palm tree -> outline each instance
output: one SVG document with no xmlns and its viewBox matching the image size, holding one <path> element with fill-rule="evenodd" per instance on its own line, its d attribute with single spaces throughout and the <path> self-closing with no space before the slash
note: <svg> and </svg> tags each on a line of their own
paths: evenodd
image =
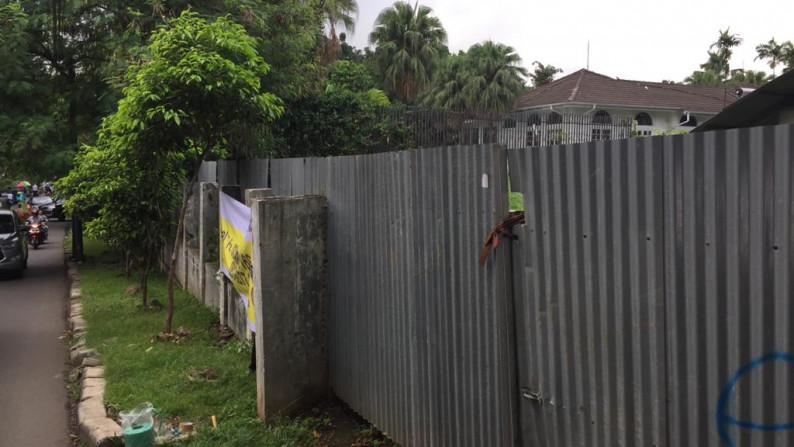
<svg viewBox="0 0 794 447">
<path fill-rule="evenodd" d="M 719 30 L 720 36 L 719 34 L 718 40 L 711 44 L 710 49 L 716 47 L 717 51 L 713 61 L 711 56 L 715 53 L 709 52 L 710 58 L 706 65 L 710 63 L 716 63 L 715 68 L 720 68 L 720 71 L 726 79 L 730 76 L 730 70 L 729 61 L 732 55 L 732 48 L 740 45 L 743 40 L 738 34 L 730 34 L 730 26 L 725 30 Z"/>
<path fill-rule="evenodd" d="M 556 75 L 564 71 L 551 65 L 545 65 L 538 61 L 533 61 L 534 70 L 529 75 L 533 82 L 533 86 L 537 88 L 538 87 L 553 82 Z"/>
<path fill-rule="evenodd" d="M 791 41 L 787 41 L 781 45 L 782 47 L 782 51 L 781 62 L 785 63 L 786 67 L 782 72 L 787 72 L 794 69 L 794 45 Z"/>
<path fill-rule="evenodd" d="M 724 53 L 708 51 L 709 58 L 707 62 L 699 66 L 706 72 L 712 72 L 718 75 L 724 79 L 728 77 L 730 73 L 730 69 L 729 62 Z"/>
<path fill-rule="evenodd" d="M 732 71 L 730 81 L 726 84 L 734 86 L 742 83 L 755 85 L 756 87 L 760 87 L 772 79 L 768 74 L 763 71 L 758 71 L 738 69 Z"/>
<path fill-rule="evenodd" d="M 463 90 L 466 86 L 468 73 L 465 67 L 465 62 L 466 54 L 462 53 L 457 55 L 450 55 L 443 60 L 441 69 L 438 74 L 432 88 L 425 97 L 422 102 L 423 106 L 451 109 L 464 109 L 467 105 L 463 94 Z"/>
<path fill-rule="evenodd" d="M 724 52 L 729 58 L 732 54 L 731 48 L 735 47 L 741 44 L 743 40 L 738 34 L 730 34 L 730 26 L 725 30 L 719 30 L 720 34 L 716 42 L 712 43 L 710 47 L 711 48 L 717 47 L 718 52 Z"/>
<path fill-rule="evenodd" d="M 330 27 L 328 39 L 324 51 L 324 60 L 329 63 L 332 63 L 341 50 L 340 40 L 336 32 L 336 26 L 342 26 L 347 31 L 352 34 L 355 30 L 355 20 L 354 15 L 358 15 L 358 5 L 356 0 L 322 0 L 319 6 L 323 19 Z"/>
<path fill-rule="evenodd" d="M 684 79 L 684 83 L 691 85 L 704 86 L 722 86 L 724 83 L 724 79 L 721 72 L 707 71 L 696 71 Z"/>
<path fill-rule="evenodd" d="M 764 59 L 768 59 L 770 60 L 768 64 L 772 70 L 774 77 L 776 67 L 783 57 L 786 50 L 784 50 L 784 46 L 776 42 L 773 37 L 767 44 L 759 44 L 756 48 L 758 56 L 753 60 Z"/>
<path fill-rule="evenodd" d="M 375 61 L 385 90 L 393 94 L 402 102 L 413 105 L 431 84 L 440 64 L 441 56 L 446 50 L 447 35 L 438 18 L 434 16 L 431 8 L 417 4 L 413 7 L 407 3 L 398 0 L 392 7 L 384 9 L 377 17 L 374 28 L 369 37 L 369 43 L 375 46 Z"/>
<path fill-rule="evenodd" d="M 492 113 L 499 113 L 506 112 L 513 104 L 517 96 L 526 86 L 523 78 L 529 75 L 528 71 L 520 65 L 521 59 L 511 46 L 493 42 L 489 40 L 472 46 L 467 53 L 466 62 L 468 74 L 463 92 L 467 105 L 471 108 Z"/>
</svg>

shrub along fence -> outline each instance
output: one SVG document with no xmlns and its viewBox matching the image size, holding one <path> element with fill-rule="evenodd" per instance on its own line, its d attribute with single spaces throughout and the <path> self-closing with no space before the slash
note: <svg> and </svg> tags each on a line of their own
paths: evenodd
<svg viewBox="0 0 794 447">
<path fill-rule="evenodd" d="M 794 441 L 794 364 L 794 305 L 791 298 L 793 268 L 794 126 L 783 126 L 508 150 L 500 146 L 463 146 L 346 157 L 217 162 L 216 177 L 250 188 L 269 187 L 275 196 L 320 195 L 327 199 L 327 365 L 331 389 L 355 410 L 404 446 L 735 445 L 791 445 Z M 507 161 L 513 188 L 523 192 L 527 223 L 512 229 L 517 239 L 499 245 L 482 268 L 476 262 L 486 233 L 507 215 Z"/>
</svg>

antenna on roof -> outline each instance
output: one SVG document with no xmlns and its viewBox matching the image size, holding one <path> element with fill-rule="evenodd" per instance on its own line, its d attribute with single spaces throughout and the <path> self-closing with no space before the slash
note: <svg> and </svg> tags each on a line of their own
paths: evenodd
<svg viewBox="0 0 794 447">
<path fill-rule="evenodd" d="M 590 68 L 590 39 L 587 39 L 587 69 L 589 72 Z"/>
</svg>

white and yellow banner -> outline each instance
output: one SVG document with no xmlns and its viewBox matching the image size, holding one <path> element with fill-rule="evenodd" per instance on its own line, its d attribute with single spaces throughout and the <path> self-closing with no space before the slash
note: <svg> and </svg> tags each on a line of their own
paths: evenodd
<svg viewBox="0 0 794 447">
<path fill-rule="evenodd" d="M 252 271 L 253 253 L 251 223 L 251 209 L 228 195 L 220 192 L 220 254 L 221 270 L 230 280 L 243 301 L 246 310 L 248 327 L 255 332 L 255 318 L 253 300 L 253 280 Z"/>
</svg>

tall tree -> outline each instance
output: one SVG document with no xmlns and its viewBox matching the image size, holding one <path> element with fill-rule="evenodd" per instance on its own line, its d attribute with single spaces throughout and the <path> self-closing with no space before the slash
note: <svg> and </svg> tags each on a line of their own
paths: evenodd
<svg viewBox="0 0 794 447">
<path fill-rule="evenodd" d="M 146 2 L 127 0 L 110 0 L 99 2 L 76 0 L 22 0 L 0 2 L 4 9 L 11 5 L 19 6 L 24 16 L 24 39 L 13 45 L 3 45 L 3 51 L 14 51 L 23 57 L 28 74 L 20 78 L 29 83 L 14 84 L 13 91 L 0 91 L 0 115 L 10 111 L 11 93 L 30 86 L 24 106 L 13 111 L 13 120 L 0 120 L 0 154 L 14 165 L 5 169 L 40 177 L 64 174 L 69 168 L 72 157 L 82 144 L 93 144 L 102 117 L 113 112 L 126 84 L 124 74 L 128 66 L 137 64 L 148 57 L 145 43 L 157 26 L 189 9 L 207 18 L 227 15 L 257 39 L 257 50 L 274 68 L 261 79 L 272 92 L 287 100 L 296 99 L 316 91 L 321 85 L 318 42 L 322 35 L 323 19 L 317 2 L 301 0 L 238 1 L 220 0 L 157 0 Z M 267 145 L 267 140 L 253 141 L 248 131 L 232 137 L 235 147 L 254 151 Z M 0 56 L 0 71 L 11 72 L 5 64 L 10 58 Z M 0 26 L 0 34 L 10 33 L 13 27 Z"/>
<path fill-rule="evenodd" d="M 717 50 L 715 59 L 712 61 L 711 52 L 709 52 L 710 56 L 709 61 L 716 63 L 715 68 L 721 68 L 720 71 L 726 79 L 730 76 L 730 69 L 729 62 L 732 55 L 732 49 L 740 45 L 743 40 L 738 34 L 730 34 L 730 26 L 724 30 L 719 30 L 719 36 L 717 40 L 711 44 L 710 49 L 716 47 Z"/>
<path fill-rule="evenodd" d="M 369 43 L 375 46 L 375 59 L 378 72 L 385 90 L 394 95 L 400 101 L 407 104 L 415 104 L 424 92 L 431 84 L 438 70 L 442 56 L 446 51 L 447 34 L 438 18 L 434 16 L 431 8 L 417 4 L 413 7 L 407 3 L 399 1 L 392 6 L 381 11 L 376 20 L 374 29 L 369 36 Z"/>
<path fill-rule="evenodd" d="M 730 81 L 732 74 L 738 71 L 730 69 L 730 60 L 733 53 L 733 49 L 741 44 L 743 40 L 739 35 L 730 33 L 730 26 L 724 30 L 719 30 L 719 35 L 716 41 L 711 44 L 707 52 L 708 58 L 706 62 L 700 65 L 701 71 L 694 71 L 691 75 L 684 79 L 684 83 L 692 85 L 713 86 L 733 85 Z"/>
<path fill-rule="evenodd" d="M 528 75 L 532 80 L 533 86 L 536 88 L 549 83 L 553 82 L 556 75 L 564 71 L 552 65 L 545 65 L 538 61 L 533 61 L 533 71 Z"/>
<path fill-rule="evenodd" d="M 183 12 L 180 16 L 155 32 L 148 47 L 150 58 L 140 64 L 129 67 L 126 78 L 129 83 L 115 113 L 107 119 L 99 141 L 113 154 L 128 154 L 123 161 L 141 175 L 135 177 L 144 187 L 153 182 L 165 185 L 172 190 L 178 190 L 185 185 L 169 272 L 168 289 L 168 309 L 164 329 L 165 333 L 171 332 L 176 257 L 182 237 L 187 206 L 197 179 L 199 167 L 206 158 L 226 156 L 232 136 L 241 128 L 250 131 L 261 129 L 261 124 L 274 120 L 283 110 L 279 99 L 271 93 L 262 91 L 262 79 L 271 67 L 258 54 L 255 40 L 246 33 L 243 27 L 224 17 L 209 22 L 192 12 Z M 161 171 L 163 166 L 168 167 L 169 175 Z"/>
<path fill-rule="evenodd" d="M 699 67 L 706 72 L 710 72 L 714 73 L 723 81 L 729 77 L 730 69 L 729 61 L 725 53 L 708 51 L 708 60 Z"/>
<path fill-rule="evenodd" d="M 319 6 L 324 20 L 329 27 L 329 33 L 324 50 L 324 60 L 328 63 L 332 63 L 341 51 L 340 40 L 336 30 L 336 26 L 342 26 L 347 31 L 352 34 L 355 30 L 356 18 L 353 16 L 358 14 L 358 5 L 356 0 L 321 0 Z"/>
<path fill-rule="evenodd" d="M 524 77 L 528 76 L 528 71 L 520 65 L 521 59 L 512 47 L 489 40 L 472 46 L 467 53 L 466 62 L 468 74 L 463 92 L 467 104 L 470 108 L 491 113 L 502 113 L 507 111 L 513 104 L 517 96 L 525 87 Z"/>
<path fill-rule="evenodd" d="M 773 78 L 763 71 L 746 70 L 738 69 L 732 71 L 730 80 L 725 84 L 732 86 L 743 84 L 751 84 L 757 87 L 763 85 L 773 79 Z"/>
<path fill-rule="evenodd" d="M 774 77 L 776 68 L 779 63 L 783 59 L 785 50 L 783 45 L 779 44 L 773 37 L 767 43 L 756 46 L 757 57 L 753 60 L 763 59 L 761 60 L 769 59 L 768 64 L 772 70 Z"/>
<path fill-rule="evenodd" d="M 466 98 L 463 92 L 468 80 L 469 74 L 466 64 L 466 53 L 461 52 L 456 55 L 450 55 L 444 58 L 440 69 L 432 88 L 424 98 L 422 104 L 429 107 L 434 107 L 448 109 L 464 109 L 468 106 L 466 102 Z"/>
<path fill-rule="evenodd" d="M 782 44 L 782 55 L 781 60 L 786 66 L 782 72 L 787 72 L 794 69 L 794 44 L 790 40 Z"/>
<path fill-rule="evenodd" d="M 704 86 L 723 86 L 725 81 L 720 72 L 710 71 L 696 71 L 684 79 L 684 83 L 691 85 Z"/>
</svg>

